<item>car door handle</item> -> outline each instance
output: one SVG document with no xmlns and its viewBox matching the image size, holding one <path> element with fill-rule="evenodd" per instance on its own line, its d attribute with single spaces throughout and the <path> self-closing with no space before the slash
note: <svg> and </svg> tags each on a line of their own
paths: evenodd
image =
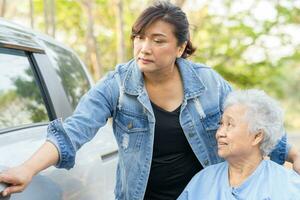
<svg viewBox="0 0 300 200">
<path fill-rule="evenodd" d="M 106 162 L 111 160 L 117 157 L 118 155 L 118 150 L 114 150 L 114 151 L 107 153 L 101 155 L 101 158 L 103 162 Z"/>
</svg>

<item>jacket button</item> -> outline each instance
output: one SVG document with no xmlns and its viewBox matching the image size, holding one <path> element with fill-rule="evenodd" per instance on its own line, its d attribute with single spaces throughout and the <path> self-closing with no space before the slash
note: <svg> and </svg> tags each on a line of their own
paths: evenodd
<svg viewBox="0 0 300 200">
<path fill-rule="evenodd" d="M 128 130 L 129 129 L 132 129 L 133 126 L 131 122 L 127 125 Z"/>
</svg>

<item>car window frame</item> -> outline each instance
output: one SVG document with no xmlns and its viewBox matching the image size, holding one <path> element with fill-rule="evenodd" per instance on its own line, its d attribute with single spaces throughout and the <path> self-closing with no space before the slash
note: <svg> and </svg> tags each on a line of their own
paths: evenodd
<svg viewBox="0 0 300 200">
<path fill-rule="evenodd" d="M 43 79 L 36 61 L 33 55 L 34 51 L 34 49 L 29 48 L 25 50 L 24 48 L 18 48 L 17 46 L 13 46 L 3 45 L 0 44 L 0 48 L 6 53 L 12 55 L 25 55 L 27 58 L 33 74 L 34 76 L 35 81 L 40 92 L 41 97 L 43 100 L 45 108 L 47 113 L 48 119 L 48 121 L 43 122 L 39 122 L 14 126 L 1 129 L 0 130 L 0 134 L 4 134 L 10 132 L 27 128 L 30 128 L 40 126 L 44 126 L 49 124 L 49 122 L 56 118 L 56 113 L 54 112 L 54 108 L 47 88 Z M 39 53 L 46 54 L 40 51 L 39 51 Z"/>
<path fill-rule="evenodd" d="M 63 81 L 62 79 L 63 77 L 59 75 L 57 70 L 59 69 L 61 72 L 61 66 L 57 65 L 59 63 L 55 61 L 56 59 L 51 52 L 54 52 L 55 55 L 60 57 L 59 51 L 58 53 L 53 46 L 57 47 L 62 50 L 66 52 L 69 56 L 76 60 L 78 67 L 80 67 L 80 74 L 83 79 L 87 82 L 87 91 L 83 93 L 81 97 L 90 89 L 91 89 L 94 84 L 94 83 L 91 77 L 88 72 L 87 68 L 85 65 L 75 52 L 71 49 L 46 37 L 40 35 L 37 37 L 40 45 L 44 47 L 46 53 L 51 65 L 56 65 L 53 68 L 59 80 Z M 72 112 L 74 111 L 79 102 L 80 98 L 77 100 L 77 105 L 72 105 L 72 103 L 74 99 L 70 99 L 68 92 L 72 91 L 69 89 L 71 88 L 66 87 L 62 81 L 63 90 L 68 100 L 68 101 L 72 108 Z M 74 69 L 79 69 L 77 67 Z"/>
</svg>

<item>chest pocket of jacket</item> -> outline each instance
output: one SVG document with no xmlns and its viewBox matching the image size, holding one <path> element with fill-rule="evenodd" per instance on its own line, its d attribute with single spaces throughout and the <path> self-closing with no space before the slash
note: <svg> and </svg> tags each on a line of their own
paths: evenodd
<svg viewBox="0 0 300 200">
<path fill-rule="evenodd" d="M 216 132 L 219 127 L 219 124 L 221 119 L 221 115 L 220 111 L 221 110 L 215 109 L 211 112 L 209 112 L 207 113 L 205 118 L 201 120 L 206 133 L 210 142 L 213 146 L 217 145 L 216 139 L 215 136 Z"/>
<path fill-rule="evenodd" d="M 144 137 L 148 130 L 148 119 L 143 116 L 139 114 L 136 114 L 128 112 L 124 110 L 119 110 L 119 111 L 116 116 L 115 120 L 116 130 L 116 135 L 119 146 L 124 152 L 128 152 L 139 151 Z"/>
</svg>

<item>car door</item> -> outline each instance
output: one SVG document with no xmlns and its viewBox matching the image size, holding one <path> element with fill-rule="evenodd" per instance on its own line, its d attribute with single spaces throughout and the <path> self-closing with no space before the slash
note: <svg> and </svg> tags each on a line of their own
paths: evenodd
<svg viewBox="0 0 300 200">
<path fill-rule="evenodd" d="M 83 64 L 73 51 L 53 41 L 50 41 L 43 37 L 39 37 L 39 44 L 44 47 L 47 57 L 40 54 L 34 54 L 34 57 L 45 82 L 53 103 L 53 106 L 57 114 L 56 117 L 65 119 L 67 116 L 71 115 L 80 99 L 80 97 L 84 95 L 93 84 Z M 76 164 L 74 168 L 70 170 L 70 174 L 74 177 L 80 177 L 80 179 L 84 184 L 80 192 L 73 192 L 79 189 L 75 187 L 70 188 L 70 184 L 63 184 L 68 187 L 65 191 L 69 191 L 73 194 L 71 199 L 93 199 L 97 200 L 104 199 L 114 199 L 114 191 L 116 171 L 118 156 L 118 148 L 112 130 L 111 121 L 109 120 L 106 126 L 102 127 L 93 139 L 82 147 L 77 153 L 76 160 Z M 59 113 L 62 107 L 66 107 L 61 104 L 61 98 L 66 95 L 66 99 L 72 107 L 66 117 L 66 113 Z M 58 91 L 55 84 L 59 84 L 63 89 L 64 94 L 57 95 Z"/>
<path fill-rule="evenodd" d="M 21 50 L 17 50 L 5 48 L 0 48 L 0 135 L 0 170 L 20 164 L 34 152 L 45 140 L 45 135 L 50 116 L 48 114 L 47 107 L 44 103 L 43 95 L 40 91 L 39 84 L 36 79 L 36 74 L 33 69 L 27 52 Z M 12 196 L 11 199 L 26 199 L 37 200 L 42 198 L 44 199 L 62 199 L 62 192 L 58 184 L 54 182 L 48 177 L 37 175 L 24 193 Z M 42 191 L 46 188 L 49 189 L 49 194 Z"/>
<path fill-rule="evenodd" d="M 70 102 L 55 70 L 55 63 L 51 62 L 47 54 L 40 52 L 34 52 L 4 48 L 0 48 L 0 145 L 0 165 L 2 168 L 11 167 L 20 164 L 37 150 L 45 141 L 46 131 L 49 121 L 57 117 L 65 118 L 71 114 L 76 103 L 72 105 Z M 109 124 L 100 130 L 92 142 L 82 147 L 77 154 L 75 167 L 69 171 L 63 170 L 58 170 L 52 167 L 35 176 L 32 182 L 24 192 L 12 195 L 11 200 L 27 199 L 33 200 L 37 199 L 50 200 L 62 199 L 73 200 L 86 199 L 114 199 L 113 191 L 115 180 L 115 172 L 117 161 L 117 148 L 113 136 L 111 127 Z"/>
</svg>

